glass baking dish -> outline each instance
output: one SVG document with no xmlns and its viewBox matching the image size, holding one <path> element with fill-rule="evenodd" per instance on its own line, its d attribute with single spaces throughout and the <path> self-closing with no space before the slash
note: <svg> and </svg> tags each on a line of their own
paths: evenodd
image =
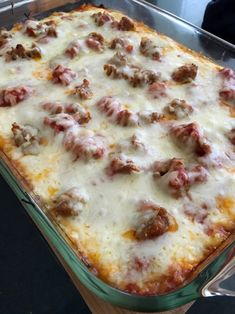
<svg viewBox="0 0 235 314">
<path fill-rule="evenodd" d="M 183 287 L 173 292 L 159 296 L 139 296 L 123 292 L 108 285 L 95 276 L 85 265 L 74 250 L 69 240 L 55 223 L 50 220 L 37 198 L 32 193 L 27 185 L 8 160 L 4 154 L 0 152 L 0 173 L 12 188 L 26 210 L 40 230 L 61 262 L 75 284 L 78 280 L 99 297 L 113 304 L 133 310 L 152 312 L 168 310 L 182 305 L 203 296 L 226 295 L 235 296 L 235 292 L 224 288 L 220 284 L 235 273 L 235 232 L 230 236 L 219 248 L 200 265 Z M 14 1 L 3 0 L 0 4 L 0 26 L 8 28 L 32 14 L 39 18 L 49 15 L 54 11 L 69 11 L 85 3 L 89 3 L 119 10 L 133 18 L 140 21 L 161 32 L 192 49 L 202 53 L 221 65 L 235 68 L 235 46 L 187 22 L 143 0 L 135 0 L 111 1 L 107 0 L 95 1 L 34 0 Z"/>
</svg>

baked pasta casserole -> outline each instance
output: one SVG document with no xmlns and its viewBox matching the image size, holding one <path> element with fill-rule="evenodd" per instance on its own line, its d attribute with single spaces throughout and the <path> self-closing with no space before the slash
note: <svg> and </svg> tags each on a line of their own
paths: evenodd
<svg viewBox="0 0 235 314">
<path fill-rule="evenodd" d="M 80 257 L 93 273 L 109 284 L 121 290 L 140 295 L 159 295 L 173 290 L 184 284 L 190 275 L 235 229 L 235 74 L 232 69 L 221 67 L 198 53 L 194 52 L 139 22 L 134 21 L 118 12 L 88 5 L 67 13 L 59 12 L 39 21 L 31 19 L 16 25 L 9 31 L 0 29 L 0 146 L 2 152 L 39 199 L 49 216 L 63 231 Z"/>
</svg>

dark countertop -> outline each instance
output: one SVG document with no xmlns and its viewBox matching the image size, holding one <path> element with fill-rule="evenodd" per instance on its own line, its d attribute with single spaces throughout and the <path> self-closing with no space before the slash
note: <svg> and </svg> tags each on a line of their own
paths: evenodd
<svg viewBox="0 0 235 314">
<path fill-rule="evenodd" d="M 11 190 L 0 176 L 0 193 L 2 201 L 1 206 L 0 233 L 0 314 L 86 314 L 90 312 L 83 300 L 58 261 L 37 229 L 25 212 L 21 205 Z M 161 0 L 157 1 L 150 1 L 200 26 L 203 17 L 203 13 L 208 0 Z M 201 313 L 212 314 L 230 314 L 234 313 L 235 303 L 235 298 L 217 297 L 200 299 L 194 304 L 188 312 L 188 314 L 196 314 Z"/>
<path fill-rule="evenodd" d="M 90 313 L 81 297 L 60 264 L 39 232 L 12 191 L 0 176 L 0 191 L 2 199 L 1 208 L 0 231 L 0 314 L 61 314 Z"/>
</svg>

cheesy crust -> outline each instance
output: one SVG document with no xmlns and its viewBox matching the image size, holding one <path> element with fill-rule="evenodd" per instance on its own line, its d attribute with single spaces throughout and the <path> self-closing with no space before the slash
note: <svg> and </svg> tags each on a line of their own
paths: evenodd
<svg viewBox="0 0 235 314">
<path fill-rule="evenodd" d="M 0 146 L 2 151 L 16 168 L 33 192 L 41 201 L 53 221 L 60 226 L 75 248 L 96 275 L 111 285 L 125 291 L 141 295 L 157 295 L 166 293 L 182 286 L 190 275 L 235 229 L 235 156 L 234 152 L 235 138 L 234 104 L 235 98 L 235 73 L 230 69 L 224 69 L 203 56 L 154 31 L 141 23 L 130 19 L 119 12 L 94 7 L 89 5 L 68 13 L 58 12 L 41 21 L 30 20 L 7 31 L 0 31 L 0 64 L 2 73 L 0 77 Z"/>
</svg>

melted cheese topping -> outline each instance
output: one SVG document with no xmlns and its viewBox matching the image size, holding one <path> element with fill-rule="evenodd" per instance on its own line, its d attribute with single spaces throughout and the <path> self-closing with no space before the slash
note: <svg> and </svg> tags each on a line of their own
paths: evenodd
<svg viewBox="0 0 235 314">
<path fill-rule="evenodd" d="M 86 198 L 86 203 L 79 210 L 79 215 L 66 217 L 54 216 L 61 227 L 98 272 L 99 276 L 116 287 L 141 294 L 157 294 L 178 287 L 170 275 L 174 276 L 174 270 L 182 270 L 181 285 L 185 278 L 184 271 L 189 272 L 193 269 L 217 246 L 227 237 L 228 233 L 221 232 L 221 228 L 230 231 L 234 228 L 235 218 L 235 201 L 234 197 L 235 185 L 235 162 L 226 156 L 232 155 L 233 147 L 225 135 L 234 125 L 234 118 L 230 116 L 229 108 L 221 106 L 218 92 L 222 85 L 222 80 L 218 73 L 219 67 L 208 60 L 180 46 L 171 39 L 136 24 L 136 31 L 118 31 L 107 24 L 97 27 L 90 15 L 100 10 L 93 8 L 88 10 L 57 14 L 47 19 L 55 21 L 58 37 L 50 39 L 48 43 L 37 43 L 42 52 L 42 58 L 38 60 L 20 59 L 6 63 L 3 52 L 20 43 L 29 48 L 36 39 L 26 35 L 23 28 L 19 30 L 12 30 L 12 37 L 6 47 L 1 50 L 0 65 L 1 70 L 0 83 L 1 88 L 25 84 L 31 87 L 33 92 L 27 99 L 12 107 L 0 108 L 0 135 L 11 143 L 11 150 L 7 152 L 9 158 L 20 163 L 23 167 L 22 176 L 32 184 L 34 193 L 38 195 L 50 210 L 54 198 L 59 194 L 74 187 L 78 188 Z M 223 166 L 208 167 L 209 176 L 207 182 L 193 185 L 190 189 L 190 197 L 174 198 L 155 181 L 152 173 L 146 170 L 155 160 L 164 160 L 175 157 L 183 158 L 186 163 L 195 163 L 194 157 L 175 143 L 169 134 L 169 127 L 173 124 L 189 123 L 196 122 L 213 147 L 213 153 L 223 159 Z M 87 130 L 104 137 L 107 149 L 104 158 L 85 161 L 81 159 L 75 160 L 73 155 L 63 147 L 64 132 L 55 134 L 53 130 L 43 124 L 44 118 L 50 114 L 41 107 L 44 102 L 79 103 L 91 113 L 92 118 L 90 122 L 82 126 L 83 132 Z M 115 37 L 126 37 L 133 46 L 133 51 L 129 56 L 132 64 L 161 73 L 161 80 L 168 82 L 166 97 L 152 98 L 146 87 L 131 87 L 125 79 L 113 79 L 105 75 L 103 67 L 116 52 L 106 46 Z M 165 106 L 174 98 L 185 99 L 194 109 L 192 114 L 180 120 L 149 124 L 133 127 L 123 127 L 111 122 L 96 106 L 97 101 L 106 95 L 116 97 L 125 108 L 135 112 L 146 110 L 163 112 Z M 177 230 L 167 232 L 162 235 L 149 240 L 137 241 L 133 235 L 133 231 L 138 224 L 140 213 L 137 209 L 137 204 L 143 200 L 151 201 L 167 210 L 177 221 Z M 39 130 L 44 142 L 38 155 L 23 155 L 20 147 L 15 146 L 10 128 L 14 122 L 35 127 Z M 81 44 L 90 32 L 97 32 L 103 35 L 105 42 L 104 52 L 97 52 L 87 48 L 85 43 L 80 54 L 71 60 L 63 54 L 72 41 L 78 40 Z M 142 169 L 139 173 L 127 174 L 118 174 L 112 177 L 108 177 L 105 170 L 118 146 L 124 158 L 129 158 Z M 174 70 L 185 63 L 195 63 L 198 67 L 198 74 L 193 84 L 175 84 L 171 79 L 171 75 Z M 77 72 L 77 76 L 68 87 L 52 83 L 49 79 L 54 68 L 58 63 Z M 160 49 L 162 55 L 160 63 L 144 56 L 139 51 L 140 39 L 145 36 L 149 37 Z M 88 79 L 94 96 L 90 100 L 81 100 L 69 92 L 76 86 L 81 84 L 84 78 Z M 129 138 L 135 134 L 145 146 L 145 150 L 133 150 L 129 144 Z M 157 289 L 162 279 L 174 282 L 168 287 Z M 206 217 L 203 222 L 198 219 L 206 210 Z M 122 14 L 111 12 L 113 16 L 119 20 Z M 206 203 L 206 209 L 201 206 Z"/>
</svg>

